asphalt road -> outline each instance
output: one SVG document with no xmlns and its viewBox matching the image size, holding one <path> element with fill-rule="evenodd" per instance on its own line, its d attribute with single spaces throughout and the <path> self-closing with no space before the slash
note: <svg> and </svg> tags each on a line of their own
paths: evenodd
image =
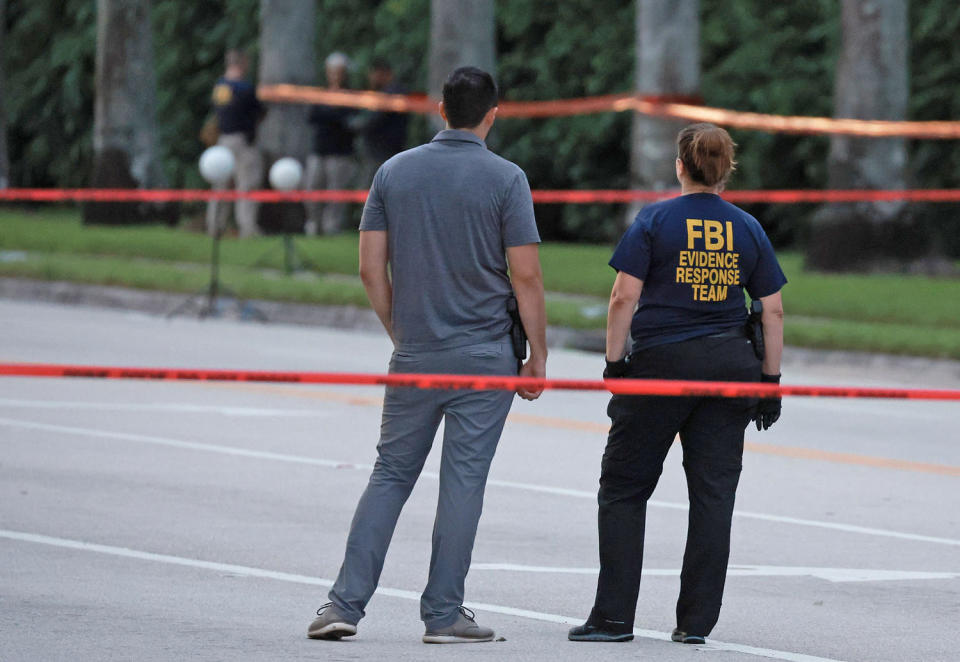
<svg viewBox="0 0 960 662">
<path fill-rule="evenodd" d="M 467 591 L 468 605 L 506 641 L 465 647 L 422 645 L 417 599 L 425 583 L 436 494 L 437 448 L 401 517 L 380 585 L 355 638 L 337 643 L 306 640 L 306 628 L 339 567 L 349 522 L 375 456 L 381 389 L 257 384 L 172 383 L 0 378 L 0 660 L 361 660 L 372 659 L 571 660 L 590 659 L 935 661 L 958 660 L 954 638 L 960 610 L 960 410 L 956 403 L 787 399 L 782 420 L 767 433 L 749 429 L 723 612 L 706 647 L 665 642 L 671 628 L 684 540 L 686 491 L 677 448 L 672 451 L 650 509 L 636 640 L 625 644 L 568 643 L 565 630 L 585 617 L 592 603 L 597 563 L 595 494 L 604 439 L 606 397 L 593 393 L 548 393 L 535 403 L 516 402 L 493 467 Z M 294 370 L 383 371 L 391 348 L 383 335 L 229 321 L 162 320 L 144 315 L 0 301 L 0 361 Z M 787 364 L 783 383 L 924 385 L 924 374 L 886 374 L 825 365 Z M 557 350 L 550 356 L 550 377 L 596 377 L 598 356 Z"/>
</svg>

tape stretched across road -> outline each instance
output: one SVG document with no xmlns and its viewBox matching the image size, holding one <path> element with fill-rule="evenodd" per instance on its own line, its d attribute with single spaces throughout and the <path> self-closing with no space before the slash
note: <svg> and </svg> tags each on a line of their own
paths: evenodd
<svg viewBox="0 0 960 662">
<path fill-rule="evenodd" d="M 838 134 L 868 137 L 895 137 L 933 139 L 960 139 L 960 121 L 895 121 L 776 115 L 736 111 L 681 102 L 677 99 L 644 95 L 621 94 L 574 99 L 539 101 L 500 101 L 498 116 L 535 118 L 566 116 L 596 113 L 633 111 L 644 115 L 696 122 L 709 122 L 733 128 L 779 133 L 810 134 Z M 259 86 L 258 95 L 262 101 L 278 103 L 315 104 L 359 108 L 368 110 L 428 114 L 437 113 L 437 100 L 421 95 L 389 94 L 371 91 L 335 91 L 317 87 L 281 84 Z"/>
<path fill-rule="evenodd" d="M 180 202 L 217 200 L 230 201 L 248 199 L 266 203 L 293 202 L 349 202 L 364 203 L 368 190 L 303 190 L 284 192 L 269 190 L 242 191 L 228 190 L 118 189 L 85 189 L 0 189 L 0 201 L 57 202 L 73 201 L 84 202 Z M 858 190 L 839 190 L 732 190 L 723 192 L 722 197 L 732 203 L 842 203 L 888 201 L 929 202 L 937 203 L 960 202 L 960 189 Z M 653 202 L 679 196 L 681 191 L 674 189 L 656 191 L 648 190 L 534 190 L 532 194 L 534 203 L 582 204 L 605 203 Z"/>
<path fill-rule="evenodd" d="M 186 369 L 15 363 L 0 363 L 0 376 L 194 381 L 266 382 L 350 385 L 379 385 L 427 389 L 514 390 L 518 388 L 583 391 L 605 391 L 617 394 L 634 395 L 735 397 L 765 397 L 788 396 L 931 400 L 960 401 L 960 390 L 879 388 L 866 387 L 797 386 L 742 382 L 719 382 L 636 379 L 597 380 L 543 379 L 502 376 L 431 374 L 381 374 Z"/>
</svg>

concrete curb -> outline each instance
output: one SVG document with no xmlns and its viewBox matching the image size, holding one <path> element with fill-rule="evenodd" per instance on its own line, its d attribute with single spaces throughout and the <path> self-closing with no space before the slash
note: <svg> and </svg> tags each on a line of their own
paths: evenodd
<svg viewBox="0 0 960 662">
<path fill-rule="evenodd" d="M 0 278 L 0 299 L 88 306 L 125 310 L 133 310 L 156 315 L 166 315 L 189 299 L 191 295 L 114 286 L 106 286 L 60 281 L 48 281 L 19 278 Z M 232 319 L 253 319 L 253 309 L 263 313 L 270 322 L 278 323 L 374 331 L 380 331 L 382 327 L 375 313 L 371 309 L 352 306 L 321 305 L 259 300 L 248 300 L 240 302 L 225 297 L 221 299 L 221 306 L 216 317 Z M 600 330 L 582 331 L 552 326 L 548 331 L 548 344 L 552 347 L 564 347 L 603 352 L 606 334 Z M 199 297 L 198 305 L 190 307 L 182 314 L 194 316 L 199 308 Z"/>
<path fill-rule="evenodd" d="M 960 388 L 960 361 L 845 351 L 823 350 L 788 347 L 784 357 L 784 370 L 788 372 L 791 366 L 814 367 L 841 380 L 860 383 L 867 379 L 897 382 L 931 388 Z M 0 299 L 52 303 L 137 311 L 157 315 L 166 315 L 190 297 L 184 294 L 58 281 L 47 281 L 19 278 L 0 278 Z M 369 309 L 352 306 L 329 306 L 258 300 L 248 300 L 245 307 L 232 299 L 222 299 L 218 318 L 251 319 L 251 306 L 264 313 L 269 321 L 274 323 L 329 327 L 377 332 L 382 328 L 374 312 Z M 605 333 L 601 330 L 585 331 L 551 326 L 548 330 L 548 346 L 603 353 L 605 344 Z M 196 314 L 196 308 L 186 314 Z"/>
</svg>

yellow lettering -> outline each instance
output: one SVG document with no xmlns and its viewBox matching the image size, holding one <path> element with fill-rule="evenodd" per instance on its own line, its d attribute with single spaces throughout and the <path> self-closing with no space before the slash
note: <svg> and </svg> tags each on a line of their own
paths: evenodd
<svg viewBox="0 0 960 662">
<path fill-rule="evenodd" d="M 683 250 L 679 252 L 676 283 L 723 285 L 738 285 L 740 280 L 739 253 L 729 252 L 721 249 L 731 236 L 729 226 L 726 238 L 722 232 L 723 224 L 716 221 L 701 221 L 697 219 L 688 219 L 691 229 L 688 238 L 692 244 L 694 238 L 704 238 L 708 250 Z M 710 300 L 707 290 L 695 293 L 696 300 Z M 702 232 L 694 226 L 698 223 L 704 223 Z M 719 295 L 721 300 L 725 300 L 726 295 Z"/>
<path fill-rule="evenodd" d="M 704 282 L 703 284 L 692 284 L 691 287 L 693 294 L 694 301 L 716 302 L 725 301 L 728 295 L 728 285 L 708 284 Z M 706 281 L 706 274 L 699 274 L 705 277 L 702 279 Z M 712 276 L 710 282 L 715 282 Z"/>
<path fill-rule="evenodd" d="M 220 106 L 228 105 L 231 101 L 233 95 L 231 86 L 224 84 L 219 84 L 214 87 L 213 94 L 213 105 Z"/>
<path fill-rule="evenodd" d="M 688 249 L 693 249 L 695 245 L 695 239 L 699 238 L 703 238 L 703 231 L 695 228 L 702 228 L 703 224 L 703 221 L 699 219 L 686 219 L 688 240 Z"/>
<path fill-rule="evenodd" d="M 733 225 L 731 221 L 727 221 L 725 225 L 726 227 L 726 250 L 731 251 L 733 250 Z"/>
<path fill-rule="evenodd" d="M 703 223 L 705 243 L 706 249 L 710 251 L 720 250 L 724 245 L 723 230 L 723 226 L 719 221 L 705 220 Z"/>
</svg>

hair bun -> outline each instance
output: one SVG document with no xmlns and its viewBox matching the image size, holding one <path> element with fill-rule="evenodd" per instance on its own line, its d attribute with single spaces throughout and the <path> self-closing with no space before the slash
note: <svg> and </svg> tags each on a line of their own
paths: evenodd
<svg viewBox="0 0 960 662">
<path fill-rule="evenodd" d="M 735 168 L 734 152 L 736 145 L 726 130 L 711 123 L 699 123 L 685 127 L 678 135 L 677 141 L 679 157 L 683 163 L 685 169 L 693 180 L 707 186 L 716 186 L 725 183 Z"/>
</svg>

